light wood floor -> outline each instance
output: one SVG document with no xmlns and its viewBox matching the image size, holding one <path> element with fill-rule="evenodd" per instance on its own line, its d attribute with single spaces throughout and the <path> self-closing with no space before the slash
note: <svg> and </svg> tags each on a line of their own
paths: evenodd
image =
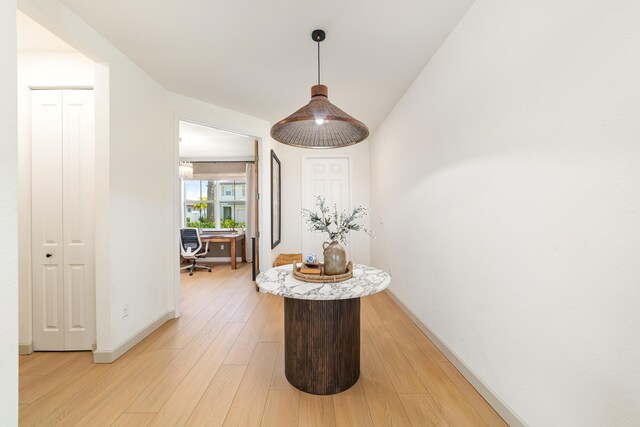
<svg viewBox="0 0 640 427">
<path fill-rule="evenodd" d="M 89 352 L 39 353 L 20 357 L 20 425 L 139 426 L 227 425 L 232 426 L 270 425 L 275 426 L 497 426 L 506 424 L 461 375 L 385 293 L 362 299 L 362 331 L 361 378 L 352 389 L 334 396 L 316 396 L 297 391 L 284 378 L 283 341 L 283 298 L 255 292 L 248 264 L 233 272 L 228 265 L 215 265 L 212 273 L 197 271 L 193 277 L 182 274 L 182 317 L 168 322 L 112 365 L 94 365 Z"/>
</svg>

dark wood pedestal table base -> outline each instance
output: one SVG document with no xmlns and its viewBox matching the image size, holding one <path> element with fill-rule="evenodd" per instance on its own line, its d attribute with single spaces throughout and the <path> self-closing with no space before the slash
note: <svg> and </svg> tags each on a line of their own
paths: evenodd
<svg viewBox="0 0 640 427">
<path fill-rule="evenodd" d="M 284 309 L 285 313 L 285 375 L 289 382 L 298 389 L 314 394 L 323 395 L 339 393 L 353 386 L 358 380 L 360 373 L 360 298 L 337 300 L 305 300 L 285 297 Z"/>
<path fill-rule="evenodd" d="M 261 291 L 285 297 L 284 311 L 285 347 L 285 374 L 289 382 L 298 389 L 311 394 L 324 395 L 335 394 L 348 389 L 356 383 L 360 374 L 360 297 L 374 294 L 386 288 L 390 282 L 390 276 L 382 270 L 360 265 L 354 266 L 354 278 L 334 284 L 310 283 L 299 281 L 291 275 L 291 265 L 271 269 L 259 275 L 256 281 Z"/>
</svg>

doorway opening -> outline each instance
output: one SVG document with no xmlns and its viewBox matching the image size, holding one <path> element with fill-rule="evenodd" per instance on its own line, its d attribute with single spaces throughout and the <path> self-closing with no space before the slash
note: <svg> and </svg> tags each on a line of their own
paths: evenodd
<svg viewBox="0 0 640 427">
<path fill-rule="evenodd" d="M 179 215 L 180 239 L 180 279 L 181 289 L 191 288 L 193 283 L 215 282 L 233 277 L 250 283 L 257 273 L 259 257 L 258 241 L 259 237 L 258 175 L 259 169 L 259 139 L 180 119 L 178 123 L 178 150 L 180 165 Z"/>
<path fill-rule="evenodd" d="M 96 316 L 95 228 L 96 220 L 95 187 L 96 109 L 94 94 L 99 66 L 23 13 L 17 10 L 18 77 L 19 239 L 19 324 L 20 354 L 29 354 L 33 351 L 66 351 L 91 350 L 97 345 Z"/>
</svg>

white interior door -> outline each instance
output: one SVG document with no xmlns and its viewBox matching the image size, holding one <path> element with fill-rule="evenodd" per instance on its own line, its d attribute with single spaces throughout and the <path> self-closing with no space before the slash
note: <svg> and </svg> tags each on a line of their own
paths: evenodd
<svg viewBox="0 0 640 427">
<path fill-rule="evenodd" d="M 333 212 L 334 203 L 339 212 L 350 207 L 350 180 L 349 159 L 345 157 L 308 157 L 303 159 L 303 207 L 317 212 L 316 197 L 321 196 L 325 198 L 328 205 Z M 302 241 L 303 256 L 314 252 L 322 262 L 322 243 L 328 240 L 327 234 L 317 232 L 313 233 L 308 230 L 303 220 Z M 347 255 L 350 259 L 350 248 L 346 246 Z"/>
<path fill-rule="evenodd" d="M 94 246 L 94 112 L 93 90 L 64 90 L 62 96 L 63 106 L 62 135 L 63 157 L 63 231 L 64 253 L 64 302 L 65 350 L 91 350 L 95 337 L 95 301 Z"/>
<path fill-rule="evenodd" d="M 34 328 L 34 350 L 90 350 L 95 340 L 94 216 L 94 123 L 93 91 L 85 90 L 32 90 L 32 233 Z"/>
<path fill-rule="evenodd" d="M 62 198 L 62 91 L 32 91 L 31 101 L 32 105 L 31 125 L 32 149 L 32 236 L 33 330 L 34 350 L 64 350 L 64 318 L 63 314 L 64 284 Z"/>
</svg>

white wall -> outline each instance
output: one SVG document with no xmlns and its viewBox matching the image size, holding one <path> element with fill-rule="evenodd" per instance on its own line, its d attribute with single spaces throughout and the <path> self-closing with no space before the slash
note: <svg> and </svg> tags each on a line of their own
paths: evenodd
<svg viewBox="0 0 640 427">
<path fill-rule="evenodd" d="M 345 156 L 350 158 L 351 202 L 351 208 L 361 205 L 370 208 L 369 167 L 369 142 L 365 141 L 358 144 L 343 148 L 328 150 L 301 149 L 281 144 L 277 144 L 276 154 L 281 161 L 282 173 L 282 242 L 274 250 L 274 258 L 280 253 L 302 253 L 302 232 L 305 225 L 300 212 L 302 204 L 302 174 L 303 160 L 305 156 Z M 370 238 L 365 232 L 355 232 L 350 234 L 350 255 L 352 260 L 358 263 L 369 264 L 370 260 Z M 370 219 L 367 215 L 361 222 L 368 228 Z M 315 253 L 319 253 L 323 250 L 319 247 Z"/>
<path fill-rule="evenodd" d="M 18 196 L 17 192 L 18 184 L 17 116 L 16 107 L 17 102 L 16 89 L 17 80 L 16 27 L 15 1 L 8 0 L 0 2 L 0 77 L 0 151 L 0 332 L 0 425 L 17 425 L 18 421 L 18 258 L 17 250 L 18 244 L 17 228 L 18 224 Z"/>
<path fill-rule="evenodd" d="M 117 56 L 109 62 L 110 90 L 110 177 L 109 186 L 110 202 L 111 257 L 110 280 L 111 284 L 112 348 L 116 347 L 146 326 L 173 309 L 173 303 L 167 290 L 173 286 L 171 265 L 174 255 L 173 247 L 172 175 L 176 167 L 172 160 L 170 133 L 170 116 L 166 108 L 167 93 L 160 85 L 127 59 Z M 122 306 L 125 302 L 129 307 L 129 317 L 121 317 Z"/>
<path fill-rule="evenodd" d="M 31 159 L 30 116 L 31 112 L 30 101 L 30 87 L 94 87 L 94 63 L 79 53 L 52 53 L 18 52 L 18 148 L 19 170 L 19 282 L 19 345 L 29 346 L 32 340 L 31 259 Z"/>
<path fill-rule="evenodd" d="M 373 136 L 371 154 L 372 195 L 378 239 L 373 242 L 373 264 L 393 270 L 392 292 L 519 415 L 533 426 L 639 425 L 640 419 L 640 171 L 640 3 L 627 1 L 545 1 L 478 0 Z"/>
</svg>

